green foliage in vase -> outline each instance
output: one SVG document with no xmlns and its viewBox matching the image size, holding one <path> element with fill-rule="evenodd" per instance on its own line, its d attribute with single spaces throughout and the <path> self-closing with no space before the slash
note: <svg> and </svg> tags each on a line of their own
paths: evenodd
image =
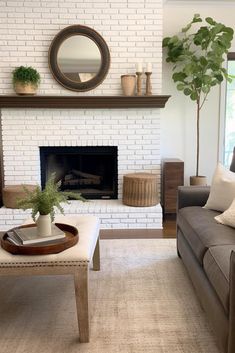
<svg viewBox="0 0 235 353">
<path fill-rule="evenodd" d="M 167 54 L 166 61 L 173 64 L 173 74 L 172 78 L 177 85 L 177 89 L 182 92 L 192 100 L 196 102 L 197 110 L 197 136 L 196 177 L 199 173 L 199 127 L 200 111 L 205 102 L 208 95 L 212 87 L 218 85 L 225 79 L 231 82 L 232 76 L 228 75 L 227 71 L 224 66 L 224 57 L 230 48 L 234 33 L 233 29 L 215 21 L 210 17 L 205 18 L 205 23 L 198 28 L 198 23 L 204 22 L 199 14 L 195 14 L 192 20 L 187 26 L 183 28 L 179 34 L 171 37 L 167 37 L 163 39 L 163 45 L 167 50 Z M 196 25 L 196 29 L 193 32 L 191 31 Z"/>
<path fill-rule="evenodd" d="M 27 84 L 30 83 L 37 87 L 40 82 L 40 75 L 37 70 L 31 67 L 20 66 L 20 67 L 15 68 L 15 69 L 12 74 L 13 74 L 13 83 L 19 82 L 23 84 Z"/>
<path fill-rule="evenodd" d="M 19 207 L 25 210 L 31 208 L 32 208 L 31 214 L 34 221 L 36 221 L 36 216 L 38 212 L 41 215 L 45 215 L 50 214 L 52 222 L 54 220 L 55 214 L 55 208 L 57 208 L 63 215 L 64 213 L 63 207 L 59 203 L 64 202 L 69 203 L 67 198 L 73 198 L 85 202 L 87 200 L 81 196 L 81 194 L 73 192 L 69 192 L 59 191 L 60 184 L 54 182 L 54 175 L 53 175 L 47 182 L 43 191 L 38 185 L 34 191 L 28 191 L 27 187 L 23 186 L 25 192 L 27 196 L 23 199 L 19 200 L 17 203 Z"/>
</svg>

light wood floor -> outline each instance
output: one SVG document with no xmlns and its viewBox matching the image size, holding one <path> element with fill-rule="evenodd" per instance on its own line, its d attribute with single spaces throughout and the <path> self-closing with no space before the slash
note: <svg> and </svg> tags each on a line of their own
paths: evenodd
<svg viewBox="0 0 235 353">
<path fill-rule="evenodd" d="M 152 238 L 176 238 L 176 219 L 175 215 L 168 215 L 164 221 L 163 224 L 163 229 L 158 229 L 154 230 L 150 229 L 133 229 L 113 230 L 101 230 L 101 239 L 119 239 Z"/>
</svg>

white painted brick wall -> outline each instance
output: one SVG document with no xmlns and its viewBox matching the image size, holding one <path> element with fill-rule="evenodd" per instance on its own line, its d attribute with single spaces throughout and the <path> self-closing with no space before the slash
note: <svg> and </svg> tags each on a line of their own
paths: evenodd
<svg viewBox="0 0 235 353">
<path fill-rule="evenodd" d="M 95 29 L 103 36 L 109 47 L 111 55 L 111 65 L 108 75 L 103 84 L 84 95 L 102 94 L 121 94 L 120 74 L 135 73 L 135 63 L 142 60 L 146 63 L 151 61 L 153 65 L 152 81 L 154 94 L 161 94 L 161 72 L 162 52 L 161 48 L 162 36 L 162 0 L 141 0 L 137 1 L 125 0 L 81 0 L 51 1 L 47 0 L 11 1 L 0 1 L 0 94 L 12 93 L 11 72 L 18 65 L 31 65 L 38 69 L 42 78 L 39 93 L 44 94 L 76 94 L 63 88 L 53 79 L 48 67 L 48 49 L 53 38 L 60 30 L 70 25 L 76 24 L 85 25 Z"/>
<path fill-rule="evenodd" d="M 90 215 L 94 215 L 100 218 L 101 222 L 101 229 L 147 229 L 145 228 L 152 229 L 162 228 L 162 210 L 159 204 L 152 207 L 131 207 L 123 205 L 120 200 L 93 200 L 86 203 L 82 203 L 78 201 L 70 201 L 70 204 L 63 204 L 65 215 L 70 215 L 75 216 L 79 214 Z M 3 207 L 0 210 L 0 230 L 5 231 L 14 226 L 18 226 L 23 223 L 26 219 L 30 218 L 30 210 L 23 211 L 16 209 L 10 209 Z"/>
<path fill-rule="evenodd" d="M 107 77 L 103 83 L 94 90 L 84 93 L 86 95 L 115 95 L 121 93 L 120 82 L 120 75 L 135 72 L 135 63 L 139 61 L 152 62 L 153 67 L 152 84 L 154 94 L 161 94 L 162 30 L 162 0 L 84 0 L 54 1 L 44 0 L 32 1 L 0 1 L 0 94 L 12 94 L 11 72 L 18 65 L 31 65 L 38 69 L 41 75 L 39 94 L 68 95 L 83 95 L 65 89 L 57 83 L 49 72 L 47 54 L 51 41 L 60 30 L 72 24 L 86 25 L 95 29 L 103 36 L 109 46 L 111 57 L 111 66 Z M 2 129 L 5 185 L 40 182 L 39 146 L 118 146 L 119 198 L 121 198 L 123 175 L 129 172 L 144 171 L 160 174 L 160 113 L 158 109 L 97 110 L 5 109 L 2 112 Z M 112 217 L 107 222 L 110 228 L 161 228 L 161 209 L 158 205 L 148 219 L 148 209 L 143 213 L 145 217 L 138 217 L 138 209 L 134 211 L 131 218 L 120 217 L 128 211 L 122 212 L 116 217 L 117 210 L 110 203 Z M 15 212 L 3 208 L 0 212 L 0 216 L 9 216 L 15 225 L 24 215 L 22 213 L 15 218 Z M 99 208 L 96 204 L 94 213 L 99 215 Z M 106 219 L 103 207 L 102 221 Z"/>
<path fill-rule="evenodd" d="M 122 195 L 122 187 L 123 175 L 127 173 L 143 171 L 155 173 L 159 175 L 160 171 L 160 146 L 159 131 L 160 117 L 159 110 L 132 109 L 128 110 L 117 109 L 113 110 L 73 110 L 23 109 L 19 110 L 13 109 L 4 109 L 2 112 L 2 132 L 5 185 L 9 185 L 23 183 L 40 183 L 40 169 L 39 146 L 118 146 L 118 186 L 119 200 Z"/>
</svg>

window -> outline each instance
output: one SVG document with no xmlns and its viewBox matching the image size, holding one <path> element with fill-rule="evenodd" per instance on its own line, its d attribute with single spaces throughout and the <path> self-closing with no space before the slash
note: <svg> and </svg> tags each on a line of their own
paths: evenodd
<svg viewBox="0 0 235 353">
<path fill-rule="evenodd" d="M 227 82 L 225 102 L 225 115 L 224 138 L 224 155 L 223 157 L 225 166 L 229 167 L 231 162 L 233 151 L 235 144 L 235 80 L 231 83 Z M 229 74 L 235 76 L 235 53 L 228 53 L 228 60 L 227 69 Z"/>
</svg>

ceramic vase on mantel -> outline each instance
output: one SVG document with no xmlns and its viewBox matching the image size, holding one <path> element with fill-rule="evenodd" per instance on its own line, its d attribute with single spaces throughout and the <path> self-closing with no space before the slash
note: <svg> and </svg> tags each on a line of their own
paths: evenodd
<svg viewBox="0 0 235 353">
<path fill-rule="evenodd" d="M 51 218 L 50 214 L 44 215 L 42 215 L 40 214 L 36 222 L 37 228 L 37 232 L 38 236 L 42 237 L 45 236 L 51 235 L 51 227 L 52 221 L 51 223 Z"/>
<path fill-rule="evenodd" d="M 133 96 L 135 94 L 136 80 L 136 75 L 122 75 L 121 78 L 121 84 L 124 96 Z"/>
<path fill-rule="evenodd" d="M 206 176 L 190 176 L 190 185 L 193 186 L 197 185 L 200 186 L 206 186 L 207 184 L 207 180 Z"/>
</svg>

